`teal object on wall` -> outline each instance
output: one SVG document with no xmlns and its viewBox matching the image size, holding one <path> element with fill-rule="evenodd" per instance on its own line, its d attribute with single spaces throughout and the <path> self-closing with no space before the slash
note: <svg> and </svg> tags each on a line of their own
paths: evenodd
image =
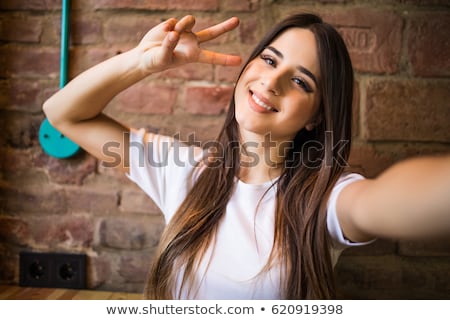
<svg viewBox="0 0 450 320">
<path fill-rule="evenodd" d="M 45 152 L 50 155 L 56 158 L 68 158 L 73 156 L 79 151 L 80 147 L 62 134 L 51 125 L 47 119 L 42 122 L 39 133 L 39 140 L 42 147 Z"/>
<path fill-rule="evenodd" d="M 39 135 L 39 141 L 44 151 L 49 155 L 58 158 L 67 158 L 76 154 L 80 149 L 80 147 L 72 141 L 63 135 L 49 123 L 48 119 L 45 119 L 40 126 Z M 59 87 L 63 88 L 67 82 L 69 50 L 69 36 L 70 18 L 69 20 L 71 0 L 62 0 L 62 7 L 61 32 L 60 74 L 60 82 Z"/>
</svg>

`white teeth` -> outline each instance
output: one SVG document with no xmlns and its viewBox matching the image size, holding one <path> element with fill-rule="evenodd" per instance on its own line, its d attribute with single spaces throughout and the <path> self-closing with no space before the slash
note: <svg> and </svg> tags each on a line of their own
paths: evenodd
<svg viewBox="0 0 450 320">
<path fill-rule="evenodd" d="M 252 99 L 260 106 L 269 111 L 273 111 L 276 110 L 262 101 L 254 94 L 252 94 Z"/>
</svg>

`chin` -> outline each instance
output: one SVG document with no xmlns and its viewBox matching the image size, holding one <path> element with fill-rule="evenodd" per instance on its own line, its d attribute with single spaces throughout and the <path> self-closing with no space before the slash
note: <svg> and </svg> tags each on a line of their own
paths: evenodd
<svg viewBox="0 0 450 320">
<path fill-rule="evenodd" d="M 240 136 L 244 136 L 249 134 L 252 135 L 264 136 L 269 133 L 271 132 L 266 126 L 262 126 L 248 121 L 241 122 L 237 121 L 239 126 L 238 128 L 239 130 Z"/>
</svg>

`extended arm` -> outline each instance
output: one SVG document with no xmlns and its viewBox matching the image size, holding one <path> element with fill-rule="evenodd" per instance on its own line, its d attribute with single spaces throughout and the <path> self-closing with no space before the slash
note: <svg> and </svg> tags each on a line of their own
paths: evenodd
<svg viewBox="0 0 450 320">
<path fill-rule="evenodd" d="M 228 65 L 237 65 L 241 62 L 239 57 L 204 50 L 200 49 L 200 44 L 215 38 L 237 27 L 239 21 L 235 17 L 194 34 L 192 30 L 196 20 L 191 16 L 187 16 L 179 21 L 175 19 L 170 19 L 160 24 L 149 31 L 136 48 L 114 57 L 97 65 L 81 74 L 45 102 L 43 108 L 48 120 L 60 131 L 84 149 L 98 158 L 105 161 L 110 160 L 103 151 L 104 146 L 111 142 L 119 146 L 117 152 L 122 155 L 120 169 L 129 170 L 124 165 L 124 160 L 128 155 L 128 141 L 124 140 L 124 135 L 129 129 L 103 114 L 102 111 L 114 96 L 135 83 L 153 73 L 192 62 Z"/>
<path fill-rule="evenodd" d="M 375 179 L 362 180 L 349 185 L 342 191 L 337 203 L 338 216 L 343 232 L 352 241 L 364 241 L 375 237 L 397 239 L 404 239 L 425 238 L 450 234 L 450 156 L 436 156 L 412 159 L 401 162 L 388 169 Z"/>
</svg>

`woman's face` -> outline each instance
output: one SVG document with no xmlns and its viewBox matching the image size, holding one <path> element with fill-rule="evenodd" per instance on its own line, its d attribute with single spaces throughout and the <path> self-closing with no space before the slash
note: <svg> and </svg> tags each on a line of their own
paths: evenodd
<svg viewBox="0 0 450 320">
<path fill-rule="evenodd" d="M 276 141 L 288 141 L 293 139 L 298 131 L 304 128 L 311 131 L 317 120 L 317 113 L 320 102 L 320 98 L 318 90 L 319 70 L 316 41 L 313 33 L 307 29 L 291 28 L 282 33 L 253 60 L 245 68 L 236 86 L 235 95 L 236 117 L 239 127 L 241 136 L 245 138 L 255 134 L 263 136 L 270 132 L 271 138 Z"/>
</svg>

